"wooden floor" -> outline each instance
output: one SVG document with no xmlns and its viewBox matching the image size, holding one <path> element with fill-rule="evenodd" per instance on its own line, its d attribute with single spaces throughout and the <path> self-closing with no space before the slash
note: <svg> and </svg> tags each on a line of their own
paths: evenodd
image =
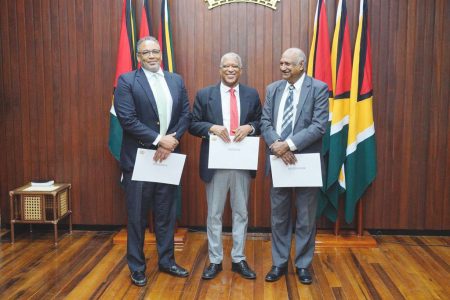
<svg viewBox="0 0 450 300">
<path fill-rule="evenodd" d="M 301 285 L 294 273 L 292 261 L 289 266 L 289 274 L 276 283 L 266 283 L 263 278 L 271 265 L 271 247 L 269 234 L 248 236 L 246 251 L 248 262 L 257 272 L 257 279 L 253 281 L 243 279 L 230 270 L 231 264 L 229 256 L 231 244 L 230 236 L 224 236 L 225 254 L 224 269 L 217 278 L 207 281 L 201 280 L 201 274 L 207 262 L 207 243 L 205 233 L 190 233 L 184 249 L 176 252 L 177 262 L 191 271 L 189 278 L 175 278 L 157 271 L 156 252 L 154 246 L 146 246 L 148 285 L 142 289 L 130 284 L 128 268 L 126 262 L 126 246 L 112 244 L 113 232 L 91 232 L 76 231 L 71 235 L 62 235 L 58 247 L 53 247 L 52 232 L 17 235 L 15 245 L 10 245 L 8 235 L 0 238 L 0 299 L 208 299 L 414 299 L 450 299 L 450 237 L 427 237 L 387 236 L 377 237 L 379 247 L 374 249 L 326 249 L 316 253 L 312 267 L 314 282 L 309 286 Z"/>
</svg>

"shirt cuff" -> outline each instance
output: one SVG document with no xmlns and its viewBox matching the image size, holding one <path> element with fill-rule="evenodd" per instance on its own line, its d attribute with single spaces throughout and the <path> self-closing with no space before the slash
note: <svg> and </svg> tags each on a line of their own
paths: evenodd
<svg viewBox="0 0 450 300">
<path fill-rule="evenodd" d="M 249 135 L 253 135 L 255 132 L 255 127 L 254 129 L 253 125 L 249 124 L 247 124 L 251 126 L 252 130 Z"/>
<path fill-rule="evenodd" d="M 285 140 L 288 144 L 289 147 L 291 151 L 296 151 L 297 149 L 297 148 L 290 138 Z"/>
<path fill-rule="evenodd" d="M 156 138 L 152 144 L 155 146 L 157 146 L 162 136 L 161 135 L 160 133 Z"/>
</svg>

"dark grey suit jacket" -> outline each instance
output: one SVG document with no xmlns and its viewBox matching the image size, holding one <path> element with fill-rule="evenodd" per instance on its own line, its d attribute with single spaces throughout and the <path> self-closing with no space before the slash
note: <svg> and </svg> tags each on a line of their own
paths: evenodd
<svg viewBox="0 0 450 300">
<path fill-rule="evenodd" d="M 202 138 L 199 166 L 201 179 L 205 182 L 210 182 L 214 174 L 214 170 L 208 168 L 209 144 L 209 130 L 214 124 L 223 125 L 223 119 L 220 88 L 220 84 L 207 87 L 198 91 L 193 107 L 192 118 L 192 122 L 188 131 L 194 135 Z M 261 105 L 259 95 L 256 89 L 240 84 L 239 85 L 240 109 L 240 125 L 248 124 L 252 125 L 255 131 L 252 135 L 260 135 Z M 254 177 L 256 173 L 254 171 L 250 173 Z"/>
<path fill-rule="evenodd" d="M 159 119 L 156 101 L 144 72 L 141 68 L 134 71 L 123 74 L 119 77 L 114 96 L 114 107 L 118 118 L 123 130 L 123 136 L 120 161 L 121 167 L 123 171 L 132 171 L 135 163 L 137 148 L 143 148 L 156 149 L 153 143 L 159 134 Z M 176 132 L 176 137 L 179 141 L 189 126 L 190 121 L 189 104 L 188 98 L 184 83 L 181 77 L 177 74 L 164 71 L 164 76 L 171 94 L 173 101 L 171 119 L 168 129 L 167 134 Z"/>
<path fill-rule="evenodd" d="M 321 152 L 322 137 L 325 133 L 328 119 L 328 88 L 326 83 L 305 75 L 298 104 L 294 123 L 293 134 L 290 138 L 297 148 L 296 153 L 313 153 Z M 266 175 L 268 175 L 270 170 L 270 163 L 269 159 L 270 151 L 268 147 L 281 138 L 276 131 L 278 112 L 282 95 L 287 83 L 286 79 L 271 83 L 266 90 L 266 96 L 261 119 L 261 133 L 267 145 L 266 158 Z"/>
</svg>

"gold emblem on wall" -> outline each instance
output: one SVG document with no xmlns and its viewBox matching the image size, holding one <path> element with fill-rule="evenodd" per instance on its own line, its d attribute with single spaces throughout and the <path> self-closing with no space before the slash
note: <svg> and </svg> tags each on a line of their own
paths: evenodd
<svg viewBox="0 0 450 300">
<path fill-rule="evenodd" d="M 236 3 L 252 3 L 262 5 L 268 7 L 269 7 L 275 10 L 276 8 L 276 4 L 281 0 L 204 0 L 209 4 L 208 8 L 211 9 L 225 4 Z"/>
</svg>

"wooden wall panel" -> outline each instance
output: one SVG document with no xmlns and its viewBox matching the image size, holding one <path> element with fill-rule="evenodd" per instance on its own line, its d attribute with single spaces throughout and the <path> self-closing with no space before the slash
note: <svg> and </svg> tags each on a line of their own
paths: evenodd
<svg viewBox="0 0 450 300">
<path fill-rule="evenodd" d="M 2 59 L 1 80 L 3 85 L 1 102 L 2 112 L 1 160 L 2 164 L 1 196 L 3 221 L 9 216 L 7 200 L 8 191 L 34 178 L 54 178 L 60 182 L 70 182 L 74 185 L 73 196 L 74 222 L 80 224 L 122 224 L 126 222 L 125 207 L 119 181 L 119 170 L 107 147 L 110 108 L 117 50 L 121 5 L 120 1 L 70 1 L 37 0 L 33 1 L 1 1 L 2 11 L 1 15 Z"/>
<path fill-rule="evenodd" d="M 73 184 L 74 224 L 124 224 L 126 220 L 124 194 L 119 185 L 120 169 L 108 150 L 109 113 L 117 52 L 122 0 L 91 0 L 0 0 L 0 89 L 0 195 L 3 223 L 9 218 L 8 191 L 34 178 L 45 177 Z M 429 1 L 407 0 L 373 0 L 369 2 L 373 64 L 374 110 L 377 144 L 378 174 L 374 183 L 363 196 L 366 228 L 450 230 L 449 188 L 450 184 L 449 78 L 450 61 L 444 50 L 449 48 L 449 2 L 444 0 Z M 219 82 L 218 67 L 221 54 L 235 50 L 243 59 L 245 68 L 241 81 L 257 88 L 263 101 L 267 84 L 279 78 L 278 61 L 284 49 L 293 46 L 300 47 L 309 53 L 316 4 L 315 0 L 281 0 L 276 11 L 254 4 L 229 4 L 209 11 L 203 0 L 170 1 L 177 72 L 184 76 L 191 104 L 198 89 Z M 188 156 L 183 180 L 183 208 L 182 225 L 205 226 L 206 204 L 204 185 L 198 177 L 199 139 L 186 134 L 182 140 L 182 149 Z M 260 172 L 252 184 L 249 205 L 251 227 L 270 227 L 269 179 Z M 351 42 L 354 43 L 358 21 L 359 1 L 347 1 Z M 326 0 L 330 35 L 334 28 L 337 0 Z M 153 29 L 157 31 L 160 12 L 160 1 L 155 0 L 151 2 Z M 141 0 L 133 0 L 139 25 L 141 10 Z M 225 225 L 230 226 L 230 211 L 228 207 L 224 217 Z M 330 222 L 320 220 L 320 227 L 330 227 Z M 261 150 L 259 168 L 263 169 L 263 150 Z"/>
</svg>

